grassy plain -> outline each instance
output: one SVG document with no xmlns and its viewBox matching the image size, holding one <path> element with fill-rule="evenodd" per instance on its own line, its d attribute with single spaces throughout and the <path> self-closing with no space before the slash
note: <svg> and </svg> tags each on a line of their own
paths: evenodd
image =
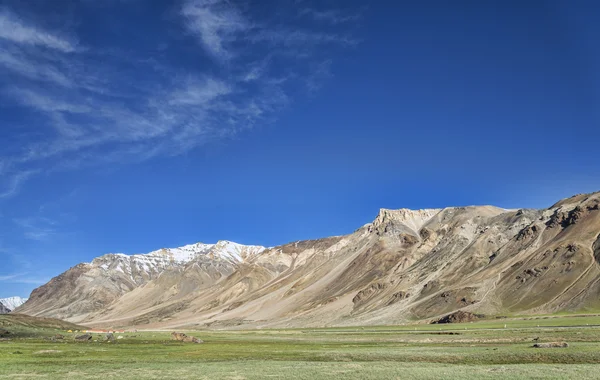
<svg viewBox="0 0 600 380">
<path fill-rule="evenodd" d="M 141 332 L 121 334 L 124 338 L 112 343 L 103 342 L 101 334 L 96 334 L 90 343 L 73 342 L 74 334 L 60 329 L 19 324 L 0 318 L 0 327 L 10 331 L 10 340 L 0 340 L 0 378 L 13 379 L 243 379 L 314 379 L 332 378 L 355 379 L 436 379 L 445 378 L 468 379 L 574 379 L 600 379 L 600 327 L 600 316 L 547 316 L 549 317 L 499 319 L 466 324 L 444 325 L 416 325 L 306 329 L 233 331 L 196 331 L 188 333 L 204 340 L 204 344 L 181 343 L 170 340 L 169 332 Z M 534 338 L 539 342 L 567 341 L 569 348 L 531 349 Z M 48 339 L 59 333 L 65 335 L 65 340 L 52 341 Z"/>
</svg>

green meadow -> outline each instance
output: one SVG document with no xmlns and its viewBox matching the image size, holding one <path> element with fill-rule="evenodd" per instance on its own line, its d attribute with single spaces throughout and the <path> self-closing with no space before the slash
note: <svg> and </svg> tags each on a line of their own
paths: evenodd
<svg viewBox="0 0 600 380">
<path fill-rule="evenodd" d="M 204 340 L 203 344 L 182 343 L 170 340 L 170 332 L 154 332 L 150 331 L 119 334 L 124 337 L 111 343 L 103 342 L 104 335 L 94 334 L 90 342 L 74 342 L 75 334 L 59 329 L 6 323 L 0 326 L 12 333 L 0 342 L 0 378 L 15 379 L 308 379 L 342 378 L 347 379 L 435 379 L 446 378 L 475 379 L 595 379 L 600 378 L 600 324 L 599 316 L 547 316 L 545 317 L 498 319 L 465 324 L 447 325 L 416 325 L 307 329 L 226 331 L 185 331 Z M 568 348 L 532 348 L 533 342 L 569 342 Z M 63 340 L 51 340 L 57 334 L 65 335 Z"/>
</svg>

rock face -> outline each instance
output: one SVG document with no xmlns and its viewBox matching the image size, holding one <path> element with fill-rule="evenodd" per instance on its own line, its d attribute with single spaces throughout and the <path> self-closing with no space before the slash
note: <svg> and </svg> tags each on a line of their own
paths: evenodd
<svg viewBox="0 0 600 380">
<path fill-rule="evenodd" d="M 142 255 L 111 254 L 74 267 L 34 291 L 29 300 L 16 312 L 60 318 L 90 326 L 110 328 L 136 326 L 152 328 L 182 328 L 187 327 L 224 328 L 296 327 L 393 324 L 413 320 L 436 320 L 460 310 L 466 313 L 492 315 L 507 313 L 545 313 L 598 307 L 600 288 L 600 193 L 579 195 L 563 200 L 544 210 L 510 210 L 489 206 L 460 207 L 420 210 L 381 210 L 375 220 L 349 235 L 295 242 L 272 248 L 245 246 L 233 243 L 197 244 L 176 249 L 165 249 Z"/>
</svg>

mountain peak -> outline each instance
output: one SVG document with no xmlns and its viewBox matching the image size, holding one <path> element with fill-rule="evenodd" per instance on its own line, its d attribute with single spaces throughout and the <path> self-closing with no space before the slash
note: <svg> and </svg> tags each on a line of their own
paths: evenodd
<svg viewBox="0 0 600 380">
<path fill-rule="evenodd" d="M 26 298 L 22 298 L 18 296 L 13 296 L 15 297 L 11 297 L 0 299 L 0 304 L 2 304 L 7 310 L 12 311 L 26 302 L 27 300 Z"/>
<path fill-rule="evenodd" d="M 382 208 L 380 210 L 378 215 L 371 225 L 372 230 L 375 230 L 379 232 L 386 232 L 388 226 L 392 225 L 403 225 L 415 233 L 416 233 L 432 218 L 443 209 L 429 209 L 413 210 L 405 208 L 395 210 Z"/>
<path fill-rule="evenodd" d="M 442 210 L 441 208 L 433 209 L 420 209 L 416 210 L 405 208 L 397 209 L 393 209 L 381 208 L 379 212 L 378 216 L 383 218 L 387 217 L 391 217 L 397 220 L 402 220 L 406 221 L 418 219 L 429 219 Z"/>
</svg>

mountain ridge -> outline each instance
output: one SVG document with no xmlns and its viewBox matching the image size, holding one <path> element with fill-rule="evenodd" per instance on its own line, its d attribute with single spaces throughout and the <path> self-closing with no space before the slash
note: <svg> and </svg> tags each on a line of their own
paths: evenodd
<svg viewBox="0 0 600 380">
<path fill-rule="evenodd" d="M 505 209 L 492 206 L 473 206 L 418 210 L 401 209 L 397 210 L 381 209 L 375 219 L 347 235 L 296 242 L 268 248 L 255 246 L 243 255 L 201 253 L 181 262 L 160 261 L 160 265 L 140 271 L 139 263 L 118 269 L 126 257 L 104 255 L 111 263 L 99 261 L 76 266 L 34 291 L 26 304 L 19 308 L 19 312 L 48 316 L 99 326 L 194 327 L 217 328 L 329 326 L 402 323 L 411 320 L 428 320 L 456 310 L 493 314 L 508 312 L 533 313 L 595 309 L 600 291 L 600 192 L 574 196 L 560 201 L 547 209 Z"/>
</svg>

